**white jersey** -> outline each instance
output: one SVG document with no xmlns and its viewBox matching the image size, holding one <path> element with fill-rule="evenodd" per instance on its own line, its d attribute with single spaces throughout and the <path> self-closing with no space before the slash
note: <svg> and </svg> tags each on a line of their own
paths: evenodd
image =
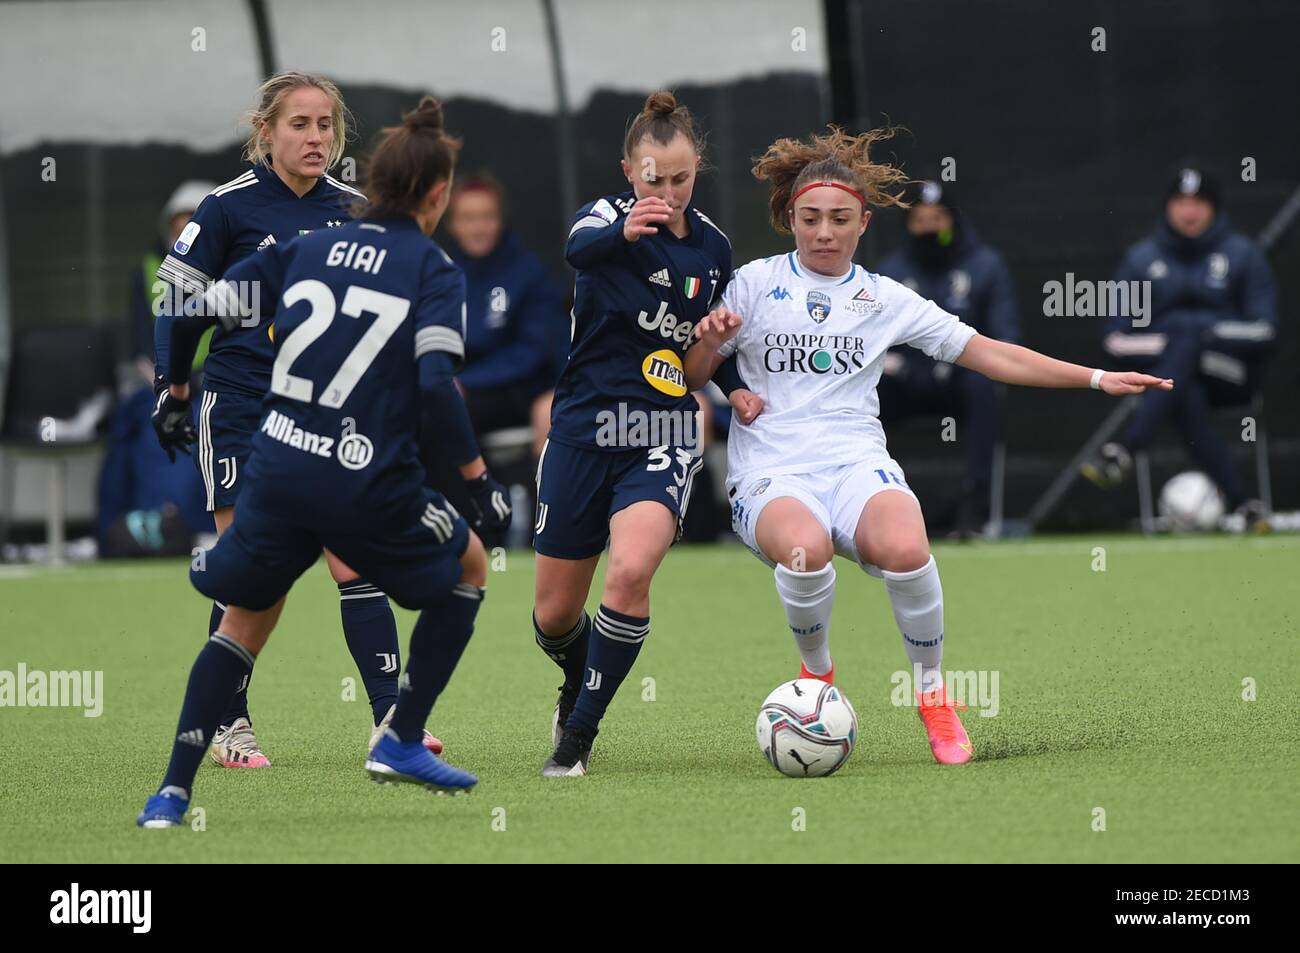
<svg viewBox="0 0 1300 953">
<path fill-rule="evenodd" d="M 719 350 L 724 359 L 736 352 L 741 376 L 766 405 L 753 424 L 733 426 L 728 437 L 729 483 L 757 474 L 805 473 L 887 454 L 876 389 L 888 348 L 907 343 L 939 361 L 954 362 L 977 331 L 891 278 L 873 274 L 856 265 L 840 277 L 819 276 L 805 268 L 793 252 L 751 262 L 735 271 L 722 302 L 744 318 L 740 333 Z"/>
</svg>

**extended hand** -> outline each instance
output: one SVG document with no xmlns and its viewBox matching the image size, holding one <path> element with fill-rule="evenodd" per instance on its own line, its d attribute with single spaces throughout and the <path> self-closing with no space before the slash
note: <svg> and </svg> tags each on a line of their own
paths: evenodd
<svg viewBox="0 0 1300 953">
<path fill-rule="evenodd" d="M 743 322 L 742 316 L 720 305 L 704 316 L 697 324 L 694 331 L 695 336 L 705 347 L 715 350 L 738 334 Z"/>
<path fill-rule="evenodd" d="M 1149 389 L 1172 390 L 1175 382 L 1171 379 L 1164 379 L 1137 372 L 1104 372 L 1099 381 L 1099 388 L 1109 395 L 1116 396 L 1139 394 Z"/>
</svg>

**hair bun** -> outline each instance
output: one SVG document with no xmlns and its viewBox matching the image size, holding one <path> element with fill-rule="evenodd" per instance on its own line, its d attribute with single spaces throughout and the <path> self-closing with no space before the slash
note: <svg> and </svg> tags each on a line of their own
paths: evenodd
<svg viewBox="0 0 1300 953">
<path fill-rule="evenodd" d="M 404 126 L 413 131 L 441 132 L 444 128 L 444 121 L 442 105 L 438 99 L 432 96 L 425 96 L 421 100 L 416 109 L 404 116 Z"/>
<path fill-rule="evenodd" d="M 670 115 L 679 107 L 675 95 L 670 91 L 662 90 L 651 94 L 645 101 L 644 112 L 658 117 L 665 117 Z"/>
</svg>

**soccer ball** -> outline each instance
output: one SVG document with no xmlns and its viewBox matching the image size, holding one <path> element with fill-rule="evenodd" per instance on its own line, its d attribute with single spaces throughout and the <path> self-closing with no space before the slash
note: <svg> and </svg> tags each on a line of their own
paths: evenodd
<svg viewBox="0 0 1300 953">
<path fill-rule="evenodd" d="M 845 762 L 853 750 L 857 734 L 857 720 L 853 707 L 838 688 L 816 679 L 797 679 L 778 686 L 763 702 L 756 723 L 758 744 L 765 758 L 782 774 L 792 777 L 817 777 L 831 774 Z"/>
<path fill-rule="evenodd" d="M 1165 518 L 1171 529 L 1184 531 L 1199 530 L 1203 531 L 1215 529 L 1224 513 L 1224 502 L 1216 486 L 1210 478 L 1201 472 L 1190 471 L 1178 474 L 1169 480 L 1162 489 L 1158 505 L 1161 516 Z"/>
</svg>

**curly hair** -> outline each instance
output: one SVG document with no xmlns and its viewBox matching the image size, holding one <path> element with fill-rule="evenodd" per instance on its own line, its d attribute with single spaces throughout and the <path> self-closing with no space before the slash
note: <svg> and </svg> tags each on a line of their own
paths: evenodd
<svg viewBox="0 0 1300 953">
<path fill-rule="evenodd" d="M 898 127 L 886 126 L 852 136 L 832 124 L 827 134 L 811 136 L 806 142 L 785 137 L 772 143 L 754 163 L 752 170 L 755 179 L 770 183 L 769 221 L 778 232 L 789 233 L 792 198 L 802 185 L 818 181 L 831 181 L 850 186 L 865 198 L 867 206 L 883 207 L 887 206 L 908 207 L 901 189 L 911 181 L 901 169 L 889 164 L 872 161 L 870 154 L 871 146 L 895 136 Z M 901 191 L 891 192 L 896 187 Z"/>
</svg>

